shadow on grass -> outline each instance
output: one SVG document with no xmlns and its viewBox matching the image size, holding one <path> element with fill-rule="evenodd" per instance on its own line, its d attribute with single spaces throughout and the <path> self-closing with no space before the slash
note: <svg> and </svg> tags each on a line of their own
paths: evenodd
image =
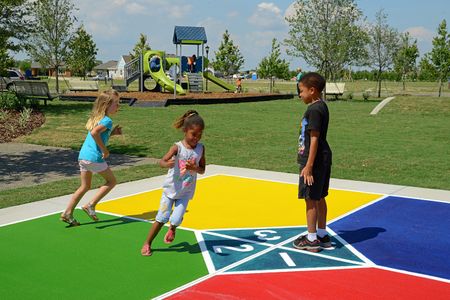
<svg viewBox="0 0 450 300">
<path fill-rule="evenodd" d="M 6 188 L 10 185 L 17 185 L 26 186 L 30 184 L 36 184 L 46 182 L 50 178 L 79 176 L 78 155 L 78 151 L 74 151 L 69 149 L 49 148 L 44 148 L 40 150 L 33 149 L 33 150 L 16 153 L 5 153 L 0 156 L 0 190 Z M 132 166 L 136 163 L 142 160 L 142 158 L 119 154 L 111 154 L 107 161 L 111 167 L 118 166 Z M 123 152 L 132 151 L 133 146 L 129 146 L 130 150 L 123 148 Z M 138 152 L 141 149 L 135 148 L 134 151 Z"/>
</svg>

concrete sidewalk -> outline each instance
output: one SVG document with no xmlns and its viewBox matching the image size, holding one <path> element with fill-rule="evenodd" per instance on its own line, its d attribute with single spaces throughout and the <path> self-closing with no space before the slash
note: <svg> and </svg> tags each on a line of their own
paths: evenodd
<svg viewBox="0 0 450 300">
<path fill-rule="evenodd" d="M 391 195 L 441 201 L 450 203 L 450 191 L 410 187 L 404 186 L 338 179 L 331 179 L 330 186 L 333 189 L 338 189 L 386 195 Z M 60 212 L 65 208 L 72 195 L 66 195 L 46 200 L 0 209 L 0 226 L 1 226 Z M 206 177 L 217 175 L 227 175 L 288 183 L 298 185 L 298 175 L 294 174 L 232 167 L 213 165 L 207 165 L 206 172 L 204 175 L 199 175 L 199 179 Z M 162 175 L 146 179 L 119 184 L 102 200 L 102 202 L 148 191 L 161 188 L 166 175 Z M 87 202 L 94 194 L 97 190 L 90 190 L 83 198 L 78 205 L 80 206 Z M 58 222 L 56 217 L 54 222 Z"/>
<path fill-rule="evenodd" d="M 18 143 L 0 143 L 0 191 L 13 188 L 24 187 L 42 183 L 65 179 L 75 176 L 79 176 L 78 157 L 78 152 L 71 149 Z M 116 154 L 111 154 L 107 161 L 113 170 L 140 165 L 158 163 L 157 159 Z"/>
</svg>

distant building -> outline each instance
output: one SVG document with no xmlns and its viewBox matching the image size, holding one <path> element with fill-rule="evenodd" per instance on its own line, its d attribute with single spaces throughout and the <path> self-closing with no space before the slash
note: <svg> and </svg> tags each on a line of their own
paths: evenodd
<svg viewBox="0 0 450 300">
<path fill-rule="evenodd" d="M 96 73 L 100 75 L 101 74 L 106 76 L 110 78 L 115 78 L 115 76 L 113 76 L 117 73 L 117 69 L 118 61 L 114 60 L 110 60 L 110 61 L 104 63 L 96 66 L 93 69 Z"/>
<path fill-rule="evenodd" d="M 123 79 L 124 77 L 125 72 L 124 69 L 126 64 L 132 60 L 131 56 L 129 55 L 122 55 L 118 63 L 117 64 L 117 68 L 116 72 L 113 76 L 114 79 Z"/>
</svg>

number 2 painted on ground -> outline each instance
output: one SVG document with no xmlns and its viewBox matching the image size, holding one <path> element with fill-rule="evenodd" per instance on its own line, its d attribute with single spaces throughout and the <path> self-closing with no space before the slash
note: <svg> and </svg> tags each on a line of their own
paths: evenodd
<svg viewBox="0 0 450 300">
<path fill-rule="evenodd" d="M 215 253 L 223 253 L 222 250 L 223 249 L 227 249 L 232 251 L 243 252 L 248 252 L 254 250 L 254 249 L 251 245 L 247 244 L 243 244 L 238 247 L 229 246 L 221 245 L 213 246 L 213 249 Z"/>
</svg>

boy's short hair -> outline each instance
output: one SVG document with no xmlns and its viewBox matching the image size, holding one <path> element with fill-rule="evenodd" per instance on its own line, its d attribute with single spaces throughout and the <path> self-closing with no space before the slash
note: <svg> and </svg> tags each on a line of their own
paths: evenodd
<svg viewBox="0 0 450 300">
<path fill-rule="evenodd" d="M 325 86 L 326 81 L 325 80 L 320 74 L 313 72 L 309 72 L 301 78 L 300 82 L 305 86 L 309 88 L 313 87 L 317 89 L 320 92 L 322 92 Z"/>
</svg>

